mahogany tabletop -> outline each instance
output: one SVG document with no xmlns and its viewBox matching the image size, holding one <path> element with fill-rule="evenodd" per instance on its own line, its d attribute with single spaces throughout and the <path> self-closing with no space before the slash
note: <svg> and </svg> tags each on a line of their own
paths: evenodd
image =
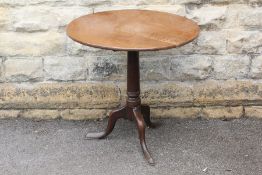
<svg viewBox="0 0 262 175">
<path fill-rule="evenodd" d="M 116 10 L 112 11 L 108 11 L 91 14 L 80 17 L 72 21 L 67 27 L 67 35 L 75 41 L 88 46 L 112 50 L 119 51 L 119 50 L 126 51 L 147 51 L 167 49 L 181 46 L 195 39 L 198 35 L 200 30 L 198 25 L 193 21 L 184 17 L 169 13 L 149 10 Z"/>
</svg>

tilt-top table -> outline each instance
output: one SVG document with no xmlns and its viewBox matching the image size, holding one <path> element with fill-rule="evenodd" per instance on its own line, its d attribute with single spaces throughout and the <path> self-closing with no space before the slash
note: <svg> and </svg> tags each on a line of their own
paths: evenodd
<svg viewBox="0 0 262 175">
<path fill-rule="evenodd" d="M 140 97 L 140 84 L 139 61 L 139 51 L 153 51 L 174 48 L 189 43 L 197 37 L 199 33 L 199 28 L 197 24 L 191 20 L 183 17 L 168 13 L 146 10 L 116 10 L 114 11 L 109 11 L 96 13 L 80 17 L 72 21 L 67 28 L 67 35 L 75 41 L 84 45 L 116 51 L 127 51 L 127 96 L 126 105 L 114 110 L 110 113 L 107 127 L 104 132 L 98 133 L 90 133 L 86 135 L 86 139 L 100 139 L 104 138 L 111 133 L 115 125 L 116 121 L 120 118 L 128 119 L 132 121 L 135 120 L 138 128 L 140 142 L 145 158 L 150 164 L 154 164 L 154 161 L 151 156 L 146 145 L 145 138 L 145 124 L 149 127 L 153 127 L 150 118 L 150 107 L 147 105 L 142 105 Z"/>
</svg>

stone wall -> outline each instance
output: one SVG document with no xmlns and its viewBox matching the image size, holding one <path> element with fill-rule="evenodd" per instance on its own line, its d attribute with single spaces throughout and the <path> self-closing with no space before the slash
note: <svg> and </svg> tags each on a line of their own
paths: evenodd
<svg viewBox="0 0 262 175">
<path fill-rule="evenodd" d="M 73 1 L 65 0 L 0 0 L 0 118 L 23 117 L 37 119 L 53 119 L 57 118 L 70 119 L 92 119 L 105 117 L 109 110 L 117 106 L 125 101 L 126 61 L 126 53 L 100 50 L 79 45 L 66 37 L 65 30 L 66 26 L 71 20 L 84 14 L 108 10 L 133 8 L 158 10 L 178 14 L 197 21 L 201 28 L 201 33 L 198 39 L 187 45 L 177 49 L 155 52 L 141 52 L 141 71 L 142 101 L 152 106 L 152 117 L 172 117 L 193 118 L 197 117 L 214 118 L 262 117 L 262 0 L 124 0 L 77 0 Z"/>
</svg>

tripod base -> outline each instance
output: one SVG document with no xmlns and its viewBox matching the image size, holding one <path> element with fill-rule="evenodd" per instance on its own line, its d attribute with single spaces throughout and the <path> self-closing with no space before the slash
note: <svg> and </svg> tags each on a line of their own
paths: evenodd
<svg viewBox="0 0 262 175">
<path fill-rule="evenodd" d="M 141 147 L 145 158 L 148 162 L 150 165 L 154 165 L 154 161 L 148 150 L 145 140 L 145 128 L 146 126 L 154 128 L 156 126 L 151 122 L 150 117 L 150 107 L 147 105 L 140 105 L 136 107 L 130 107 L 127 105 L 124 106 L 111 112 L 109 116 L 108 124 L 104 132 L 98 133 L 89 133 L 86 135 L 86 139 L 102 139 L 109 135 L 113 130 L 117 120 L 121 118 L 132 120 L 135 120 L 137 125 L 139 136 Z"/>
</svg>

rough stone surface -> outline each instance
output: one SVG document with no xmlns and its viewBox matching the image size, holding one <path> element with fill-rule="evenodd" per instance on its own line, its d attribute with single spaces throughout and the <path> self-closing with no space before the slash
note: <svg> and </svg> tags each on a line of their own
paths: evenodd
<svg viewBox="0 0 262 175">
<path fill-rule="evenodd" d="M 37 58 L 29 58 L 31 59 L 25 58 L 10 58 L 4 61 L 4 66 L 5 72 L 4 77 L 6 81 L 15 82 L 35 81 L 40 81 L 42 80 L 44 76 L 43 71 L 43 63 L 42 58 L 35 57 Z"/>
<path fill-rule="evenodd" d="M 242 4 L 233 4 L 229 6 L 228 13 L 229 18 L 227 20 L 227 27 L 235 27 L 242 26 L 246 28 L 253 29 L 257 27 L 259 27 L 258 28 L 262 26 L 262 7 L 253 7 L 248 5 Z"/>
<path fill-rule="evenodd" d="M 191 53 L 193 49 L 193 53 L 210 54 L 225 54 L 226 52 L 226 32 L 224 31 L 204 31 L 202 32 L 201 32 L 198 39 L 196 40 L 196 44 L 191 51 Z M 189 50 L 188 52 L 190 52 Z"/>
<path fill-rule="evenodd" d="M 192 42 L 178 48 L 160 51 L 140 52 L 140 64 L 141 92 L 142 102 L 150 104 L 154 115 L 161 117 L 171 117 L 194 118 L 198 117 L 223 118 L 239 117 L 237 108 L 257 106 L 262 106 L 262 67 L 262 31 L 262 0 L 124 0 L 77 0 L 73 1 L 65 0 L 0 0 L 0 111 L 3 111 L 3 118 L 14 117 L 18 115 L 30 118 L 45 119 L 60 118 L 76 120 L 102 118 L 112 108 L 125 101 L 126 91 L 126 75 L 127 69 L 126 52 L 115 52 L 107 50 L 89 47 L 76 43 L 66 36 L 66 26 L 72 20 L 82 15 L 109 10 L 132 9 L 158 10 L 183 16 L 192 19 L 200 25 L 201 31 L 198 38 Z M 261 117 L 256 112 L 252 117 Z M 45 115 L 41 116 L 42 111 Z"/>
<path fill-rule="evenodd" d="M 194 107 L 190 107 L 186 108 L 176 107 L 178 108 L 151 108 L 150 113 L 151 111 L 151 117 L 156 118 L 190 118 L 196 118 L 200 116 L 201 114 L 201 108 Z"/>
<path fill-rule="evenodd" d="M 111 83 L 51 83 L 23 84 L 16 85 L 12 84 L 5 84 L 1 83 L 0 86 L 0 97 L 1 99 L 0 104 L 0 108 L 7 109 L 13 109 L 11 108 L 20 109 L 57 109 L 80 108 L 103 108 L 114 107 L 118 104 L 119 98 L 118 93 L 118 89 Z"/>
<path fill-rule="evenodd" d="M 47 57 L 45 58 L 44 59 L 44 66 L 45 76 L 46 80 L 52 80 L 65 81 L 82 80 L 86 80 L 88 68 L 87 67 L 87 60 L 81 57 L 73 57 L 75 58 L 69 57 Z"/>
<path fill-rule="evenodd" d="M 169 50 L 163 51 L 160 52 L 160 53 L 172 55 L 184 55 L 199 54 L 204 56 L 212 54 L 222 54 L 225 56 L 227 56 L 223 54 L 227 53 L 227 32 L 225 31 L 201 31 L 198 38 L 192 42 L 188 44 L 181 47 Z"/>
<path fill-rule="evenodd" d="M 17 7 L 18 6 L 22 6 L 26 5 L 26 0 L 0 0 L 0 6 L 5 6 L 3 7 L 8 6 Z"/>
<path fill-rule="evenodd" d="M 209 118 L 226 118 L 224 119 L 231 118 L 239 118 L 243 116 L 244 115 L 243 111 L 243 107 L 224 107 L 218 106 L 220 107 L 204 107 L 202 110 L 202 117 Z"/>
<path fill-rule="evenodd" d="M 150 5 L 140 7 L 143 9 L 150 10 L 154 10 L 166 12 L 176 14 L 181 16 L 185 16 L 186 15 L 186 11 L 184 6 L 175 4 L 175 5 Z"/>
<path fill-rule="evenodd" d="M 47 31 L 51 29 L 60 29 L 61 27 L 65 27 L 70 21 L 77 17 L 87 14 L 92 13 L 91 9 L 82 7 L 73 7 L 75 6 L 62 8 L 54 7 L 42 7 L 38 8 L 32 7 L 28 7 L 20 8 L 12 13 L 11 22 L 13 23 L 12 28 L 12 30 L 19 32 L 28 32 Z"/>
<path fill-rule="evenodd" d="M 227 56 L 217 56 L 213 57 L 213 61 L 214 63 L 212 77 L 213 75 L 214 79 L 225 79 L 223 80 L 232 79 L 241 79 L 246 78 L 249 71 L 250 59 L 248 56 L 236 55 L 229 55 Z"/>
<path fill-rule="evenodd" d="M 170 59 L 168 58 L 160 59 L 162 58 L 156 58 L 142 57 L 141 60 L 140 64 L 141 80 L 166 80 L 170 79 Z"/>
<path fill-rule="evenodd" d="M 57 32 L 37 33 L 30 33 L 32 34 L 24 33 L 17 33 L 9 32 L 7 33 L 0 33 L 0 56 L 38 56 L 55 54 L 62 53 L 64 52 L 65 34 L 55 33 Z"/>
<path fill-rule="evenodd" d="M 186 16 L 198 22 L 199 25 L 203 26 L 208 25 L 214 27 L 222 27 L 224 21 L 226 17 L 226 14 L 227 6 L 219 6 L 205 5 L 198 9 L 194 9 L 190 10 L 189 15 Z"/>
<path fill-rule="evenodd" d="M 106 56 L 108 57 L 103 56 L 91 57 L 88 58 L 89 76 L 88 80 L 124 80 L 126 77 L 126 57 L 125 59 L 123 58 L 127 56 L 126 55 L 122 57 L 116 57 L 112 55 L 113 56 Z"/>
<path fill-rule="evenodd" d="M 20 112 L 19 110 L 0 110 L 0 119 L 16 118 L 17 118 Z"/>
<path fill-rule="evenodd" d="M 212 59 L 208 56 L 202 57 L 204 56 L 195 55 L 191 55 L 189 56 L 175 56 L 171 61 L 171 70 L 170 79 L 173 80 L 178 80 L 182 81 L 189 80 L 200 80 L 208 78 L 212 70 Z"/>
<path fill-rule="evenodd" d="M 184 83 L 157 83 L 159 84 L 153 83 L 148 83 L 146 84 L 142 84 L 142 89 L 141 87 L 142 92 L 141 94 L 142 100 L 144 103 L 149 104 L 153 106 L 170 106 L 168 105 L 175 106 L 179 106 L 183 104 L 183 105 L 188 106 L 192 105 L 193 99 L 193 92 L 190 84 Z"/>
<path fill-rule="evenodd" d="M 250 76 L 251 77 L 255 79 L 261 79 L 262 77 L 262 55 L 258 56 L 256 56 L 256 57 L 252 59 L 251 65 Z"/>
<path fill-rule="evenodd" d="M 246 106 L 245 108 L 244 106 L 245 112 L 245 116 L 248 117 L 258 118 L 262 118 L 262 106 Z"/>
<path fill-rule="evenodd" d="M 83 120 L 92 119 L 96 119 L 100 118 L 101 119 L 106 117 L 106 110 L 102 109 L 71 109 L 73 110 L 69 109 L 61 112 L 61 115 L 62 119 L 69 120 Z"/>
<path fill-rule="evenodd" d="M 172 4 L 192 4 L 190 3 L 195 4 L 201 4 L 201 0 L 171 0 Z"/>
<path fill-rule="evenodd" d="M 41 120 L 56 119 L 60 117 L 60 112 L 57 110 L 26 110 L 24 111 L 23 111 L 19 113 L 19 117 L 31 119 L 37 120 Z"/>
<path fill-rule="evenodd" d="M 256 104 L 260 104 L 260 101 L 262 96 L 261 89 L 261 83 L 259 82 L 255 82 L 248 80 L 239 81 L 235 80 L 217 81 L 212 80 L 204 82 L 200 82 L 193 84 L 194 94 L 194 105 L 207 106 L 211 106 L 215 105 L 220 106 L 231 106 L 247 104 L 252 105 Z"/>
<path fill-rule="evenodd" d="M 9 9 L 0 7 L 0 31 L 4 29 L 6 26 L 8 22 Z"/>
<path fill-rule="evenodd" d="M 248 53 L 261 54 L 262 52 L 262 32 L 260 31 L 245 31 L 235 30 L 231 30 L 228 32 L 227 43 L 227 49 L 229 53 L 241 53 L 245 54 Z"/>
</svg>

